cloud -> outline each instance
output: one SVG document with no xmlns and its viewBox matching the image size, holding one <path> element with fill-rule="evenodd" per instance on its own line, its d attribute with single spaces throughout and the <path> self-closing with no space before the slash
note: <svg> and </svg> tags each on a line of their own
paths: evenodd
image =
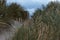
<svg viewBox="0 0 60 40">
<path fill-rule="evenodd" d="M 46 1 L 42 0 L 7 0 L 7 3 L 10 3 L 15 2 L 19 4 L 20 4 L 26 8 L 40 8 L 38 7 L 42 5 L 40 4 L 46 4 L 50 1 L 52 0 L 44 0 Z"/>
<path fill-rule="evenodd" d="M 46 5 L 48 2 L 53 1 L 55 0 L 7 0 L 7 3 L 10 3 L 15 2 L 22 5 L 23 7 L 31 9 L 29 8 L 39 8 L 41 5 L 42 4 Z"/>
<path fill-rule="evenodd" d="M 56 1 L 54 0 L 7 0 L 7 3 L 10 3 L 15 2 L 21 5 L 30 12 L 30 15 L 32 15 L 32 14 L 36 8 L 40 8 L 42 4 L 46 5 L 47 4 L 51 1 Z M 58 0 L 58 1 L 59 1 L 60 0 Z"/>
<path fill-rule="evenodd" d="M 31 9 L 27 9 L 30 13 L 30 15 L 34 15 L 31 13 L 34 13 L 35 9 L 33 8 Z"/>
</svg>

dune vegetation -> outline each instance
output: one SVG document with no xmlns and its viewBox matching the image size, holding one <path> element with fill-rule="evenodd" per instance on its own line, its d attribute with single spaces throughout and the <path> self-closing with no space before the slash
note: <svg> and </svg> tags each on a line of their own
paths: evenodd
<svg viewBox="0 0 60 40">
<path fill-rule="evenodd" d="M 15 38 L 14 36 L 13 40 L 60 40 L 60 3 L 58 2 L 50 2 L 45 8 L 44 5 L 42 9 L 37 9 L 34 13 L 34 14 L 30 20 L 30 22 L 25 21 L 27 22 L 25 23 L 29 23 L 28 24 L 22 25 L 21 29 L 20 27 L 18 31 L 18 33 L 17 31 Z M 29 26 L 26 26 L 27 25 Z"/>
<path fill-rule="evenodd" d="M 18 3 L 13 3 L 9 5 L 6 5 L 5 2 L 3 6 L 0 2 L 0 9 L 1 7 L 0 12 L 0 21 L 1 19 L 5 20 L 5 19 L 9 21 L 14 20 L 19 21 L 17 22 L 21 22 L 22 19 L 22 26 L 19 28 L 18 29 L 13 38 L 11 39 L 14 40 L 60 40 L 60 3 L 58 2 L 51 2 L 46 5 L 48 6 L 43 6 L 42 9 L 38 8 L 40 9 L 36 9 L 36 11 L 35 11 L 33 16 L 32 16 L 30 20 L 29 18 L 29 12 L 27 11 L 22 7 L 21 6 L 21 5 L 16 4 Z M 12 13 L 12 14 L 11 15 L 11 13 Z"/>
</svg>

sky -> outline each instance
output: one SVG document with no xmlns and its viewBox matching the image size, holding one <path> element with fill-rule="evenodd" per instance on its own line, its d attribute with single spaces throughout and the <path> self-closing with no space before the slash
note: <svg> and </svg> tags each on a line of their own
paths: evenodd
<svg viewBox="0 0 60 40">
<path fill-rule="evenodd" d="M 35 10 L 35 9 L 40 8 L 41 8 L 42 3 L 43 4 L 46 5 L 47 4 L 51 1 L 57 1 L 55 0 L 7 0 L 8 5 L 9 4 L 13 2 L 16 3 L 17 3 L 24 7 L 25 9 L 29 11 L 30 15 L 32 15 Z"/>
</svg>

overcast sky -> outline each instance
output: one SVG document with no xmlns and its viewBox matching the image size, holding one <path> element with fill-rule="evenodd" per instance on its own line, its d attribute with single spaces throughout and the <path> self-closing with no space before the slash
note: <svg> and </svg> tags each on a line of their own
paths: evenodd
<svg viewBox="0 0 60 40">
<path fill-rule="evenodd" d="M 35 10 L 36 8 L 40 8 L 42 4 L 46 5 L 48 2 L 53 1 L 55 0 L 7 0 L 7 3 L 10 3 L 15 2 L 21 5 L 30 12 L 30 15 L 32 15 L 32 14 Z"/>
</svg>

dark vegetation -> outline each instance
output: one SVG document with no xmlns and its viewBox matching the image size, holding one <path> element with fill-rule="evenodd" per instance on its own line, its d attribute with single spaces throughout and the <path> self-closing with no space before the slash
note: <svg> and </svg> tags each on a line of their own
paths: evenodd
<svg viewBox="0 0 60 40">
<path fill-rule="evenodd" d="M 11 24 L 12 22 L 13 24 L 13 19 L 15 21 L 19 21 L 20 23 L 21 19 L 23 21 L 29 18 L 29 14 L 28 11 L 27 11 L 20 5 L 16 3 L 12 3 L 9 5 L 6 4 L 6 0 L 0 0 L 0 30 L 3 29 L 1 30 L 10 28 Z"/>
<path fill-rule="evenodd" d="M 22 27 L 18 29 L 17 33 L 15 35 L 12 39 L 15 40 L 60 40 L 60 3 L 58 2 L 50 2 L 47 6 L 41 9 L 37 9 L 34 13 L 34 14 L 31 19 L 28 19 L 30 21 L 25 20 L 27 21 L 24 21 L 25 22 L 22 26 Z M 1 7 L 0 12 L 0 19 L 4 19 L 5 21 L 6 18 L 9 19 L 17 20 L 15 19 L 19 20 L 19 18 L 23 19 L 24 20 L 27 18 L 29 17 L 27 16 L 29 16 L 27 11 L 26 11 L 19 5 L 15 3 L 10 4 L 12 5 L 6 6 L 5 2 L 4 5 L 4 7 L 0 2 L 0 9 Z M 9 21 L 9 20 L 8 19 L 8 21 Z M 28 24 L 25 24 L 26 23 Z"/>
<path fill-rule="evenodd" d="M 23 19 L 24 20 L 28 18 L 29 16 L 27 15 L 29 15 L 27 11 L 23 9 L 24 8 L 20 5 L 16 3 L 11 3 L 10 5 L 6 5 L 6 1 L 4 0 L 0 2 L 0 19 L 6 19 L 4 20 L 9 19 L 17 20 L 15 19 L 19 20 L 19 18 Z"/>
</svg>

